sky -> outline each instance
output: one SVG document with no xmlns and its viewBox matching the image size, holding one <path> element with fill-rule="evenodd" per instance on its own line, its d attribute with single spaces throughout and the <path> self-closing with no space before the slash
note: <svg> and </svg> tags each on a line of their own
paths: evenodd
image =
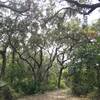
<svg viewBox="0 0 100 100">
<path fill-rule="evenodd" d="M 98 19 L 100 18 L 100 9 L 97 9 L 94 11 L 89 15 L 88 16 L 88 24 L 92 24 L 93 23 Z"/>
<path fill-rule="evenodd" d="M 87 20 L 89 25 L 91 25 L 91 24 L 96 22 L 98 18 L 99 20 L 100 16 L 100 8 L 95 10 L 89 15 L 87 15 Z M 83 19 L 83 15 L 78 14 L 78 17 L 82 20 Z"/>
<path fill-rule="evenodd" d="M 88 16 L 88 24 L 92 24 L 93 23 L 98 19 L 100 18 L 100 8 L 95 10 L 89 15 Z M 92 0 L 93 3 L 97 3 L 99 1 L 97 0 Z"/>
</svg>

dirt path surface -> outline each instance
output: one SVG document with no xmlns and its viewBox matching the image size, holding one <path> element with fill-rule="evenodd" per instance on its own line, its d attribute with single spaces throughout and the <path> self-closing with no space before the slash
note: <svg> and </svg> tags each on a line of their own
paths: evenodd
<svg viewBox="0 0 100 100">
<path fill-rule="evenodd" d="M 58 91 L 49 92 L 42 94 L 39 95 L 39 94 L 31 96 L 26 96 L 22 98 L 18 99 L 19 100 L 89 100 L 89 99 L 82 97 L 84 98 L 80 97 L 81 98 L 72 96 L 69 94 L 68 94 L 66 90 L 56 90 Z"/>
</svg>

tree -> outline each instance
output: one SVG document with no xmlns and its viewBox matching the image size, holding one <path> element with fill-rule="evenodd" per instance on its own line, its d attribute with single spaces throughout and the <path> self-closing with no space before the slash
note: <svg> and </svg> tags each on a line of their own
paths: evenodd
<svg viewBox="0 0 100 100">
<path fill-rule="evenodd" d="M 23 60 L 26 65 L 27 65 L 29 69 L 30 67 L 30 71 L 32 74 L 33 81 L 35 82 L 36 88 L 41 88 L 41 84 L 45 84 L 44 83 L 48 77 L 47 76 L 52 65 L 56 57 L 58 48 L 60 48 L 60 46 L 58 46 L 51 42 L 46 34 L 48 32 L 48 28 L 46 29 L 41 27 L 44 22 L 40 19 L 44 18 L 44 16 L 41 10 L 41 8 L 38 8 L 36 3 L 35 7 L 35 11 L 33 11 L 34 9 L 34 7 L 29 10 L 31 11 L 29 11 L 31 14 L 27 16 L 23 17 L 19 16 L 19 15 L 15 17 L 15 25 L 13 21 L 11 25 L 14 25 L 14 27 L 10 27 L 9 34 L 7 34 L 9 42 L 9 46 L 12 51 L 22 60 Z M 14 54 L 13 56 L 13 61 L 14 59 Z M 11 30 L 16 29 L 13 31 Z M 12 17 L 11 20 L 13 20 Z M 51 50 L 52 52 L 49 51 Z"/>
<path fill-rule="evenodd" d="M 89 27 L 85 30 L 87 31 L 83 31 L 86 37 L 89 41 L 83 41 L 81 45 L 80 43 L 77 48 L 75 48 L 73 53 L 74 59 L 70 62 L 72 62 L 72 65 L 69 67 L 75 70 L 74 71 L 73 77 L 71 77 L 72 85 L 73 83 L 72 88 L 73 92 L 77 94 L 86 93 L 93 91 L 95 91 L 94 87 L 97 87 L 98 89 L 98 94 L 99 92 L 99 85 L 100 85 L 99 81 L 100 83 L 99 74 L 100 76 L 99 71 L 99 58 L 100 60 L 99 53 L 100 53 L 99 48 L 99 35 L 96 33 L 99 31 L 97 26 L 99 25 L 98 22 L 96 27 L 96 24 L 92 24 L 94 25 Z"/>
<path fill-rule="evenodd" d="M 98 88 L 99 91 L 100 80 L 99 82 L 99 75 L 98 77 L 99 73 L 99 47 L 96 46 L 99 44 L 95 43 L 86 43 L 88 44 L 84 44 L 77 49 L 75 55 L 76 55 L 76 59 L 75 57 L 74 62 L 72 68 L 74 65 L 75 70 L 75 74 L 72 76 L 74 77 L 73 80 L 73 90 L 75 90 L 74 93 L 76 90 L 76 93 L 80 93 L 78 94 L 85 92 L 87 93 L 93 91 L 94 87 L 94 86 Z M 75 84 L 79 84 L 80 85 L 75 85 Z M 86 74 L 83 73 L 88 73 Z M 91 78 L 92 75 L 92 80 Z M 85 79 L 87 80 L 84 80 Z"/>
<path fill-rule="evenodd" d="M 1 0 L 0 1 L 0 5 L 1 9 L 4 8 L 4 9 L 8 9 L 17 13 L 21 13 L 19 14 L 24 13 L 28 11 L 29 11 L 31 4 L 31 0 L 26 0 L 22 1 L 18 0 L 19 1 L 11 0 L 10 1 L 8 0 L 4 2 Z"/>
<path fill-rule="evenodd" d="M 67 69 L 68 65 L 68 61 L 71 60 L 70 55 L 67 53 L 72 51 L 68 51 L 71 49 L 69 48 L 63 48 L 63 51 L 59 51 L 58 49 L 59 54 L 57 56 L 57 61 L 60 66 L 59 70 L 58 81 L 58 88 L 62 87 L 61 86 L 61 79 L 63 72 L 63 70 Z"/>
<path fill-rule="evenodd" d="M 84 1 L 78 0 L 64 0 L 67 2 L 71 5 L 74 5 L 70 7 L 66 7 L 66 10 L 68 8 L 75 11 L 80 13 L 81 14 L 88 15 L 96 9 L 100 7 L 100 2 L 99 4 L 100 1 L 98 0 L 98 3 L 93 4 L 92 5 L 90 0 L 82 0 Z M 88 2 L 88 3 L 87 4 L 87 2 Z M 89 3 L 90 3 L 90 4 L 89 5 Z"/>
<path fill-rule="evenodd" d="M 5 78 L 5 72 L 7 59 L 6 57 L 7 55 L 7 49 L 9 45 L 8 36 L 7 37 L 8 31 L 9 29 L 8 24 L 10 24 L 10 21 L 7 17 L 6 19 L 2 19 L 5 21 L 1 21 L 1 25 L 0 36 L 1 34 L 0 38 L 1 44 L 0 42 L 1 47 L 0 50 L 1 48 L 0 53 L 2 57 L 2 64 L 0 76 L 1 80 L 4 76 Z M 9 20 L 9 21 L 8 22 L 8 20 Z"/>
</svg>

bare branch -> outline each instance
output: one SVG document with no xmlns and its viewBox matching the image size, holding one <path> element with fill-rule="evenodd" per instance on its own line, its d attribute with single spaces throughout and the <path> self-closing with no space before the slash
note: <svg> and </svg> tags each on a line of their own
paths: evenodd
<svg viewBox="0 0 100 100">
<path fill-rule="evenodd" d="M 69 3 L 73 4 L 77 6 L 77 8 L 87 9 L 89 11 L 85 12 L 81 12 L 79 11 L 80 14 L 88 15 L 96 9 L 100 7 L 100 3 L 92 4 L 82 4 L 75 0 L 64 0 L 67 1 Z"/>
</svg>

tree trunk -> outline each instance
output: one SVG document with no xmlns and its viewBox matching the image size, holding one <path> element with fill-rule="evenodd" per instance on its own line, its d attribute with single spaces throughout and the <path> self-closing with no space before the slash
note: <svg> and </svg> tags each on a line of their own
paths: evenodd
<svg viewBox="0 0 100 100">
<path fill-rule="evenodd" d="M 61 88 L 61 80 L 63 68 L 61 68 L 59 72 L 58 81 L 58 88 Z"/>
<path fill-rule="evenodd" d="M 6 51 L 5 49 L 2 53 L 2 64 L 0 76 L 0 79 L 4 79 L 2 78 L 5 77 L 5 73 L 6 63 Z"/>
<path fill-rule="evenodd" d="M 16 51 L 12 50 L 12 64 L 16 63 L 15 62 L 15 52 Z"/>
</svg>

